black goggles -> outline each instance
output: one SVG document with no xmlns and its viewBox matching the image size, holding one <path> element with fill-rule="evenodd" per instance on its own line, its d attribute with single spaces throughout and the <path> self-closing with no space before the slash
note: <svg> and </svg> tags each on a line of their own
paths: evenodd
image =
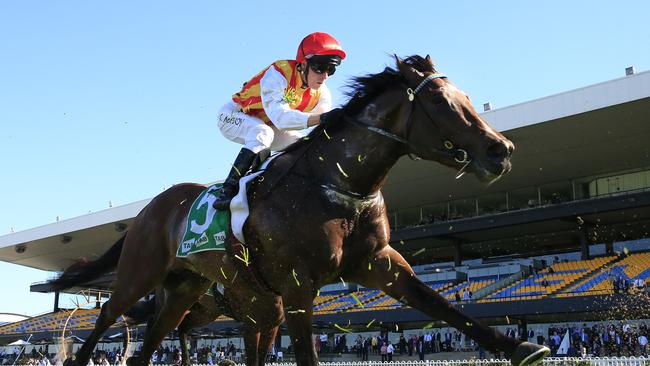
<svg viewBox="0 0 650 366">
<path fill-rule="evenodd" d="M 336 65 L 325 63 L 313 63 L 309 62 L 309 68 L 316 73 L 319 74 L 327 73 L 329 77 L 330 76 L 334 74 L 336 70 Z"/>
</svg>

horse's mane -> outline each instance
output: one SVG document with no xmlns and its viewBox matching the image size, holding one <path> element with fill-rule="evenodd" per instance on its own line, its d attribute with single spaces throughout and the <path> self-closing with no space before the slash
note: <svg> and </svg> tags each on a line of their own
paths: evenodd
<svg viewBox="0 0 650 366">
<path fill-rule="evenodd" d="M 387 66 L 382 72 L 374 74 L 370 74 L 354 77 L 345 85 L 346 90 L 345 95 L 350 99 L 342 107 L 343 111 L 343 115 L 352 116 L 358 113 L 363 109 L 382 92 L 391 87 L 405 82 L 404 77 L 395 69 Z M 283 151 L 288 152 L 296 150 L 309 143 L 325 129 L 337 125 L 341 119 L 325 124 L 320 124 L 313 129 L 308 135 L 301 139 L 286 147 Z M 418 55 L 414 55 L 406 58 L 402 62 L 421 72 L 437 72 L 434 66 L 424 58 Z"/>
</svg>

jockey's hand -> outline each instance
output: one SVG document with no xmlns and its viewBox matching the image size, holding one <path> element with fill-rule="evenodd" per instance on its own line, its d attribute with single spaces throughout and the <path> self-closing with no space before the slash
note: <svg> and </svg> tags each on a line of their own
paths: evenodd
<svg viewBox="0 0 650 366">
<path fill-rule="evenodd" d="M 331 111 L 320 114 L 319 118 L 320 124 L 328 124 L 336 121 L 342 117 L 343 113 L 343 109 L 341 108 L 335 108 L 331 110 Z"/>
</svg>

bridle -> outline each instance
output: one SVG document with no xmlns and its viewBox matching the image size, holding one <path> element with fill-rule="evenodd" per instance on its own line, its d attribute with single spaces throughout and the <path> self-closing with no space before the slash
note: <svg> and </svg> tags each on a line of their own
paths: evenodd
<svg viewBox="0 0 650 366">
<path fill-rule="evenodd" d="M 411 109 L 410 109 L 406 124 L 406 135 L 403 137 L 386 130 L 346 116 L 344 114 L 343 119 L 348 122 L 400 143 L 406 145 L 408 156 L 415 160 L 421 159 L 412 153 L 415 146 L 410 140 L 410 137 L 413 124 L 413 111 L 417 105 L 413 104 Z M 443 148 L 435 148 L 434 153 L 445 158 L 451 159 L 460 164 L 464 164 L 460 169 L 456 177 L 459 178 L 464 174 L 464 170 L 472 161 L 467 151 L 461 148 L 456 148 L 451 140 L 445 140 L 443 144 Z M 415 89 L 409 88 L 406 89 L 407 97 L 410 103 L 416 102 L 423 110 L 427 118 L 433 125 L 437 125 L 435 121 L 430 115 L 422 104 L 421 100 L 417 97 L 419 92 L 430 82 L 435 79 L 442 78 L 447 78 L 445 74 L 433 73 L 423 79 Z"/>
<path fill-rule="evenodd" d="M 404 145 L 407 147 L 407 153 L 413 160 L 419 160 L 420 158 L 411 153 L 415 145 L 409 139 L 411 132 L 413 121 L 412 116 L 416 105 L 412 104 L 407 120 L 406 134 L 405 138 L 392 132 L 366 123 L 343 114 L 341 119 L 357 127 L 369 130 L 380 135 Z M 436 154 L 445 158 L 452 159 L 459 164 L 463 164 L 456 175 L 456 180 L 465 174 L 464 170 L 468 167 L 472 160 L 466 150 L 459 148 L 455 148 L 453 143 L 446 139 L 443 144 L 443 148 L 434 148 Z M 406 90 L 407 97 L 410 103 L 417 101 L 419 106 L 422 108 L 428 120 L 434 125 L 438 127 L 435 121 L 426 110 L 417 96 L 420 91 L 431 81 L 438 78 L 446 78 L 445 74 L 434 73 L 424 78 L 414 90 L 409 87 Z M 333 184 L 314 182 L 323 188 L 328 189 L 352 198 L 365 200 L 369 199 L 373 199 L 377 196 L 377 192 L 369 195 L 350 191 L 337 186 Z M 312 175 L 298 174 L 292 169 L 299 159 L 295 159 L 291 165 L 286 169 L 286 173 L 300 175 L 307 180 Z M 269 194 L 284 175 L 274 182 L 264 195 Z M 311 145 L 300 154 L 302 156 L 307 153 Z M 324 128 L 321 133 L 325 131 Z"/>
</svg>

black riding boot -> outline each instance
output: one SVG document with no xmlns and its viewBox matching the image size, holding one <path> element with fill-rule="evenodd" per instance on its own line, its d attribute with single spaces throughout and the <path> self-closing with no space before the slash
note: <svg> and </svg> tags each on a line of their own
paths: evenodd
<svg viewBox="0 0 650 366">
<path fill-rule="evenodd" d="M 213 205 L 214 209 L 223 210 L 228 209 L 232 198 L 237 194 L 239 185 L 240 178 L 247 173 L 254 161 L 257 154 L 246 148 L 242 148 L 239 153 L 234 162 L 233 167 L 229 173 L 228 177 L 224 181 L 222 189 Z"/>
</svg>

